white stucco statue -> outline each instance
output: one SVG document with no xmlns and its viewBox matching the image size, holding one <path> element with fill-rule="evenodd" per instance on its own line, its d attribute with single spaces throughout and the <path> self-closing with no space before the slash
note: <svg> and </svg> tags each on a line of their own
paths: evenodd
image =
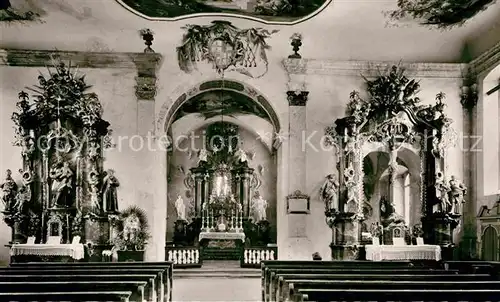
<svg viewBox="0 0 500 302">
<path fill-rule="evenodd" d="M 186 220 L 186 207 L 182 198 L 180 194 L 177 196 L 177 200 L 175 202 L 175 206 L 177 214 L 177 219 L 180 220 Z"/>
<path fill-rule="evenodd" d="M 255 222 L 259 222 L 267 219 L 267 212 L 266 214 L 268 204 L 266 200 L 262 198 L 262 197 L 259 192 L 256 192 L 255 196 L 253 200 L 253 206 L 254 216 Z"/>
</svg>

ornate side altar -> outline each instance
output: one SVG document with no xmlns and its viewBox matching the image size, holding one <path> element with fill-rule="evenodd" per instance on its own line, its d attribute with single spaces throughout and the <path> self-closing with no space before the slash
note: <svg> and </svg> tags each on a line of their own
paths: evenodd
<svg viewBox="0 0 500 302">
<path fill-rule="evenodd" d="M 332 229 L 332 241 L 331 246 L 333 259 L 354 259 L 363 258 L 362 252 L 364 244 L 371 243 L 373 236 L 384 245 L 403 244 L 411 244 L 411 235 L 409 230 L 422 224 L 426 244 L 440 245 L 444 253 L 453 247 L 452 234 L 459 221 L 465 188 L 453 175 L 447 184 L 444 166 L 444 155 L 449 140 L 451 120 L 444 115 L 444 93 L 439 93 L 436 97 L 436 105 L 421 105 L 419 99 L 416 95 L 419 89 L 419 82 L 407 78 L 402 70 L 394 65 L 387 74 L 367 82 L 369 100 L 363 100 L 357 91 L 351 93 L 346 117 L 336 120 L 335 125 L 326 129 L 326 133 L 337 150 L 337 161 L 338 176 L 334 174 L 328 176 L 321 193 L 326 207 L 326 222 Z M 367 225 L 375 226 L 370 233 Z"/>
<path fill-rule="evenodd" d="M 63 244 L 69 244 L 74 236 L 80 236 L 94 254 L 100 259 L 101 249 L 109 249 L 109 241 L 113 226 L 117 218 L 118 210 L 116 191 L 119 184 L 113 170 L 104 171 L 102 153 L 102 149 L 110 146 L 108 122 L 102 119 L 102 108 L 96 94 L 87 92 L 88 87 L 83 75 L 79 75 L 63 63 L 59 63 L 54 70 L 49 70 L 49 77 L 38 76 L 39 85 L 31 89 L 33 96 L 25 92 L 19 92 L 18 110 L 11 115 L 17 129 L 15 145 L 21 147 L 22 161 L 22 169 L 19 169 L 20 185 L 15 181 L 10 170 L 7 171 L 6 180 L 2 183 L 3 219 L 12 229 L 11 243 L 26 243 L 27 237 L 32 236 L 36 238 L 35 249 L 42 249 L 41 244 L 46 244 L 49 237 L 58 236 Z"/>
</svg>

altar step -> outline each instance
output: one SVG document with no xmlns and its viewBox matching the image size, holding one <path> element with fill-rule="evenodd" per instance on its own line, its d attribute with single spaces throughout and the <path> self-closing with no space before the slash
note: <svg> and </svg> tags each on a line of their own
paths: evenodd
<svg viewBox="0 0 500 302">
<path fill-rule="evenodd" d="M 222 249 L 218 248 L 213 248 L 207 247 L 202 250 L 204 251 L 203 252 L 202 257 L 203 261 L 210 260 L 239 260 L 241 255 L 241 251 L 239 249 L 235 248 L 226 248 Z"/>
<path fill-rule="evenodd" d="M 200 268 L 174 269 L 173 275 L 174 279 L 187 278 L 261 278 L 261 269 L 256 269 L 240 268 L 240 261 L 208 261 L 204 261 L 203 266 Z"/>
</svg>

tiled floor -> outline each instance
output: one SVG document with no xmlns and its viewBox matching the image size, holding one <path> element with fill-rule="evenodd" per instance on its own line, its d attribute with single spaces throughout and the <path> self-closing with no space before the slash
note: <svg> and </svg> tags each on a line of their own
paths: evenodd
<svg viewBox="0 0 500 302">
<path fill-rule="evenodd" d="M 195 274 L 195 277 L 184 276 L 180 277 L 181 272 L 177 272 L 179 278 L 175 278 L 176 273 L 174 270 L 173 293 L 173 302 L 180 301 L 186 302 L 197 301 L 224 302 L 229 301 L 233 302 L 242 301 L 261 301 L 261 281 L 259 271 L 255 277 L 237 277 L 248 273 L 248 270 L 239 268 L 239 263 L 235 261 L 206 261 L 201 269 L 189 270 Z"/>
<path fill-rule="evenodd" d="M 192 279 L 186 278 L 174 279 L 173 286 L 173 301 L 210 301 L 214 302 L 219 301 L 261 301 L 261 290 L 260 278 L 196 278 Z"/>
</svg>

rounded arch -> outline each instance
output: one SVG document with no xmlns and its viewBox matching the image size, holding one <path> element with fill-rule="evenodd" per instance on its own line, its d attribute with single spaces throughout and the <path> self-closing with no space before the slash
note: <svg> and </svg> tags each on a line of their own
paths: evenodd
<svg viewBox="0 0 500 302">
<path fill-rule="evenodd" d="M 259 138 L 259 141 L 264 144 L 264 145 L 269 152 L 272 152 L 272 148 L 273 146 L 272 142 L 272 138 L 268 137 L 262 133 L 260 133 L 258 129 L 236 118 L 228 116 L 224 120 L 229 123 L 236 125 L 247 131 L 257 138 Z M 191 125 L 187 128 L 183 128 L 181 135 L 184 137 L 196 130 L 203 128 L 215 122 L 220 121 L 220 117 L 214 117 L 207 119 L 202 120 L 204 121 L 199 121 Z M 172 127 L 170 127 L 169 131 L 172 131 Z"/>
<path fill-rule="evenodd" d="M 164 133 L 167 133 L 174 120 L 175 115 L 177 112 L 185 102 L 198 95 L 209 91 L 224 90 L 228 90 L 247 96 L 265 111 L 268 115 L 275 132 L 280 132 L 281 126 L 279 118 L 273 105 L 256 89 L 246 83 L 231 79 L 215 79 L 213 80 L 207 80 L 186 89 L 178 96 L 174 96 L 175 98 L 173 102 L 166 108 L 161 107 L 164 112 L 160 112 L 160 117 L 157 121 L 157 128 Z"/>
</svg>

